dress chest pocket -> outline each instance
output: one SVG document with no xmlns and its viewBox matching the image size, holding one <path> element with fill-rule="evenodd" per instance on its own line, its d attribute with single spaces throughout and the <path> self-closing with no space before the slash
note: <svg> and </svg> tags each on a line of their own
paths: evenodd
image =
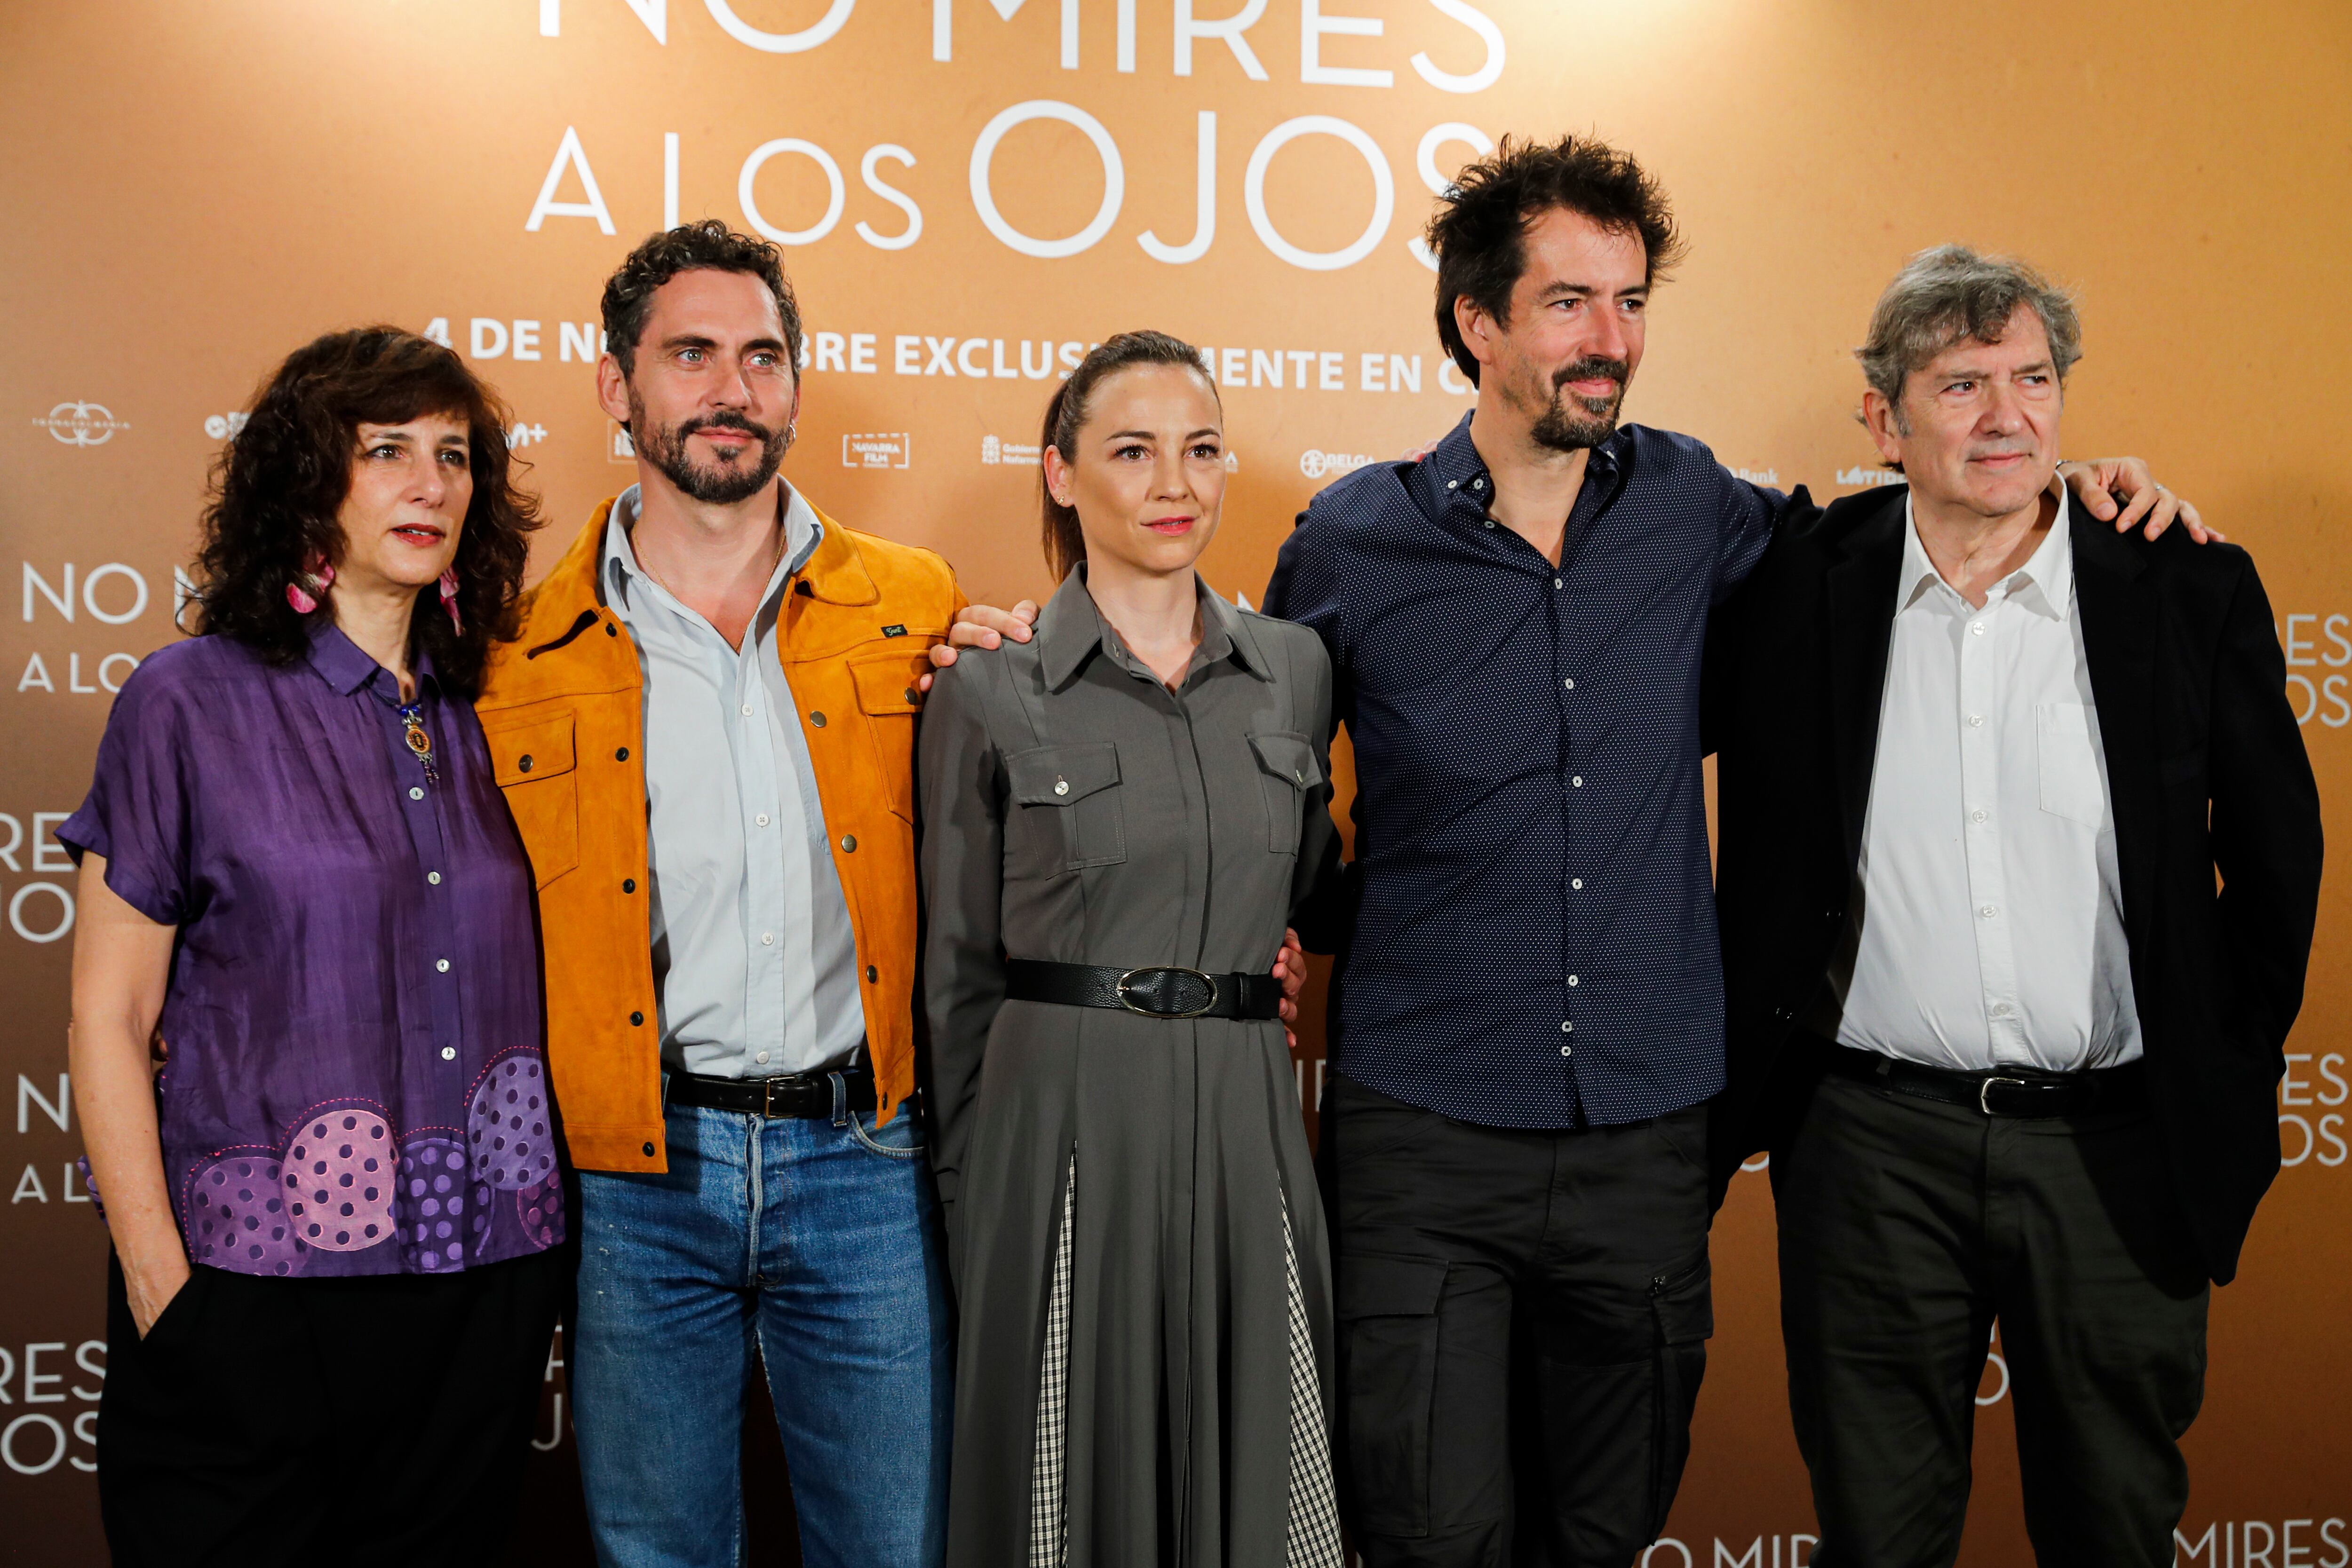
<svg viewBox="0 0 2352 1568">
<path fill-rule="evenodd" d="M 2041 810 L 2102 831 L 2112 826 L 2097 749 L 2098 738 L 2091 709 L 2080 703 L 2042 703 L 2035 706 L 2038 780 Z"/>
<path fill-rule="evenodd" d="M 1306 736 L 1295 732 L 1271 731 L 1250 734 L 1248 738 L 1258 765 L 1268 821 L 1270 852 L 1293 856 L 1297 855 L 1307 793 L 1324 783 L 1324 773 Z"/>
<path fill-rule="evenodd" d="M 1126 851 L 1118 755 L 1112 742 L 1037 747 L 1004 757 L 1010 792 L 1006 876 L 1047 876 L 1125 862 Z"/>
</svg>

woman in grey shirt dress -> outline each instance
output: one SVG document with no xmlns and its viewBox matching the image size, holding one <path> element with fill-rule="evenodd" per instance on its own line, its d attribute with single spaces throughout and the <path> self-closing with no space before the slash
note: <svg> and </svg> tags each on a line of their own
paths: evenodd
<svg viewBox="0 0 2352 1568">
<path fill-rule="evenodd" d="M 1225 474 L 1219 401 L 1190 347 L 1159 333 L 1133 333 L 1102 343 L 1058 391 L 1045 424 L 1046 548 L 1062 581 L 1027 643 L 963 659 L 937 678 L 920 735 L 926 970 L 935 1157 L 959 1298 L 961 1337 L 948 1555 L 950 1568 L 1339 1567 L 1327 1441 L 1333 1381 L 1328 1252 L 1271 967 L 1287 925 L 1327 902 L 1338 868 L 1326 754 L 1332 676 L 1312 633 L 1227 604 L 1192 570 L 1215 528 Z"/>
</svg>

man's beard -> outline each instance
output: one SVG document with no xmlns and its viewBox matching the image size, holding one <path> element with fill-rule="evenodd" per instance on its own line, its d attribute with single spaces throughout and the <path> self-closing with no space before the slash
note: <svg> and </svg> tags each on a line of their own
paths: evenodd
<svg viewBox="0 0 2352 1568">
<path fill-rule="evenodd" d="M 709 505 L 731 505 L 754 497 L 772 483 L 791 442 L 791 430 L 773 431 L 754 423 L 740 413 L 725 413 L 691 419 L 670 428 L 648 423 L 642 404 L 632 400 L 631 433 L 639 454 L 692 500 Z M 698 463 L 689 456 L 687 443 L 696 433 L 709 429 L 731 429 L 750 434 L 761 443 L 756 462 Z"/>
<path fill-rule="evenodd" d="M 1630 374 L 1628 361 L 1589 356 L 1554 373 L 1551 401 L 1531 427 L 1530 435 L 1539 445 L 1568 453 L 1597 446 L 1613 433 Z M 1570 382 L 1605 375 L 1616 381 L 1615 391 L 1604 398 L 1587 398 L 1568 392 Z"/>
</svg>

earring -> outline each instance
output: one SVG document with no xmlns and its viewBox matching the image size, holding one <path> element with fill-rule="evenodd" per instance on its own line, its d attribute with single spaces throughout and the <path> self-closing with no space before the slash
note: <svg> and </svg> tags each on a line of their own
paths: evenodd
<svg viewBox="0 0 2352 1568">
<path fill-rule="evenodd" d="M 317 612 L 320 599 L 334 580 L 335 573 L 331 564 L 314 552 L 306 561 L 303 569 L 286 585 L 286 597 L 290 606 L 299 614 L 306 616 Z"/>
<path fill-rule="evenodd" d="M 796 438 L 797 429 L 796 421 L 789 421 L 783 436 L 787 449 Z"/>
<path fill-rule="evenodd" d="M 440 599 L 452 622 L 456 632 L 462 636 L 464 628 L 457 601 L 459 589 L 457 578 L 453 565 L 441 573 L 438 582 Z"/>
</svg>

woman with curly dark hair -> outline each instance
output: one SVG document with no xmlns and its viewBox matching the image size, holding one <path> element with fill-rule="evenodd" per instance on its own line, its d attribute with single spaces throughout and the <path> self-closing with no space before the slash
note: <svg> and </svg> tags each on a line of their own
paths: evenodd
<svg viewBox="0 0 2352 1568">
<path fill-rule="evenodd" d="M 322 336 L 277 371 L 218 464 L 200 557 L 196 636 L 156 653 L 124 684 L 103 736 L 89 796 L 58 834 L 81 859 L 70 1058 L 92 1179 L 111 1236 L 108 1377 L 97 1425 L 102 1511 L 116 1563 L 478 1562 L 496 1557 L 509 1531 L 551 1331 L 564 1220 L 543 1062 L 530 875 L 471 706 L 491 637 L 512 631 L 535 507 L 513 486 L 502 409 L 450 350 L 394 328 Z"/>
</svg>

